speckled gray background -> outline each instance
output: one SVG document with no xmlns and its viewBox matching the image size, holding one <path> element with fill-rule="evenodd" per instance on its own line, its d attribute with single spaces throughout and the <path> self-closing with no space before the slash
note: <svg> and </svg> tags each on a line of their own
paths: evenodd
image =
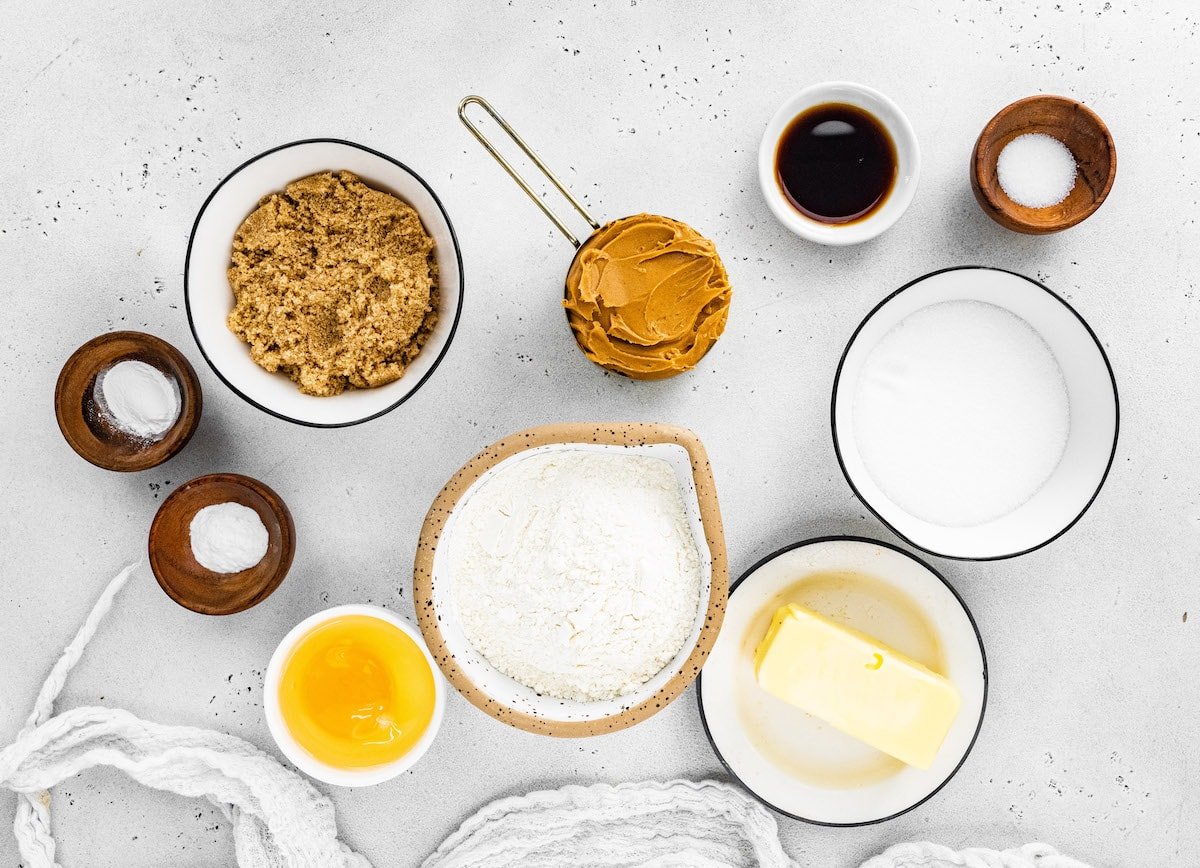
<svg viewBox="0 0 1200 868">
<path fill-rule="evenodd" d="M 471 3 L 139 3 L 6 3 L 0 37 L 0 435 L 0 576 L 0 743 L 16 730 L 48 668 L 109 577 L 143 549 L 151 515 L 170 489 L 200 473 L 231 469 L 263 478 L 290 502 L 300 542 L 292 575 L 269 601 L 237 617 L 208 619 L 177 608 L 145 575 L 126 591 L 69 685 L 63 704 L 109 703 L 159 721 L 218 727 L 270 748 L 260 709 L 261 675 L 274 644 L 299 619 L 329 604 L 371 600 L 411 616 L 410 571 L 419 525 L 438 487 L 481 446 L 527 424 L 594 418 L 680 422 L 700 433 L 713 459 L 735 574 L 777 547 L 811 535 L 843 532 L 892 538 L 853 498 L 836 466 L 828 430 L 828 394 L 837 357 L 855 324 L 885 293 L 925 271 L 961 263 L 997 264 L 1040 278 L 1071 301 L 1098 331 L 1121 382 L 1123 436 L 1111 480 L 1086 519 L 1053 546 L 1009 563 L 937 563 L 972 606 L 987 645 L 993 692 L 979 744 L 958 777 L 932 802 L 894 822 L 858 830 L 821 829 L 781 819 L 785 847 L 803 864 L 849 866 L 897 841 L 915 838 L 999 847 L 1041 838 L 1098 865 L 1200 865 L 1200 674 L 1200 505 L 1197 486 L 1200 142 L 1200 18 L 1190 2 L 768 2 Z M 457 338 L 441 369 L 411 402 L 382 420 L 344 431 L 307 430 L 265 416 L 230 393 L 204 365 L 185 324 L 181 273 L 188 232 L 203 198 L 226 172 L 264 148 L 313 134 L 348 138 L 385 151 L 421 172 L 444 200 L 462 241 L 468 298 Z M 634 383 L 599 373 L 576 351 L 555 296 L 572 251 L 459 125 L 454 106 L 469 91 L 487 94 L 603 218 L 649 209 L 688 220 L 718 242 L 736 290 L 729 330 L 698 372 L 659 384 Z M 563 783 L 720 775 L 690 693 L 655 719 L 618 735 L 562 742 L 510 730 L 452 696 L 441 737 L 414 771 L 375 789 L 333 792 L 345 840 L 381 865 L 413 865 L 469 813 L 495 797 Z M 886 90 L 908 113 L 922 143 L 925 175 L 909 213 L 878 241 L 844 251 L 798 241 L 774 222 L 758 194 L 753 157 L 763 125 L 784 97 L 814 80 L 854 78 Z M 163 468 L 123 477 L 88 466 L 58 436 L 50 403 L 58 367 L 79 343 L 112 328 L 146 329 L 176 343 L 199 369 L 207 408 L 194 443 Z M 1001 105 L 1039 90 L 1081 97 L 1107 120 L 1118 142 L 1121 169 L 1108 204 L 1087 223 L 1055 238 L 1023 238 L 992 226 L 972 201 L 965 168 L 976 133 Z M 113 773 L 88 773 L 55 792 L 55 825 L 65 866 L 231 865 L 230 834 L 211 806 L 140 789 Z M 15 845 L 1 832 L 0 865 L 16 865 Z"/>
</svg>

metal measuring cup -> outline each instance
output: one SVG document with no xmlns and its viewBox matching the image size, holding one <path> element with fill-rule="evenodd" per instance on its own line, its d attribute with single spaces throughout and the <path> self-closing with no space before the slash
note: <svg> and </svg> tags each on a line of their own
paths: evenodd
<svg viewBox="0 0 1200 868">
<path fill-rule="evenodd" d="M 728 277 L 712 243 L 683 222 L 652 214 L 632 215 L 601 225 L 515 130 L 486 99 L 471 94 L 461 101 L 457 111 L 463 124 L 577 250 L 564 281 L 564 301 L 568 322 L 582 351 L 594 364 L 635 379 L 664 379 L 694 367 L 724 330 L 731 292 Z M 584 286 L 589 258 L 606 256 L 605 251 L 626 233 L 642 232 L 648 237 L 643 245 L 623 243 L 622 252 L 638 254 L 661 265 L 671 255 L 692 270 L 685 273 L 691 293 L 678 293 L 684 315 L 664 318 L 670 325 L 649 327 L 648 303 L 640 310 L 642 334 L 628 324 L 629 316 L 607 309 L 593 288 Z M 465 113 L 472 104 L 482 108 L 594 230 L 583 243 Z M 656 344 L 651 339 L 661 334 L 668 339 Z M 674 269 L 679 274 L 685 274 L 683 264 Z M 696 310 L 689 324 L 685 314 Z M 656 276 L 647 269 L 646 281 Z M 695 262 L 701 262 L 701 270 L 694 269 Z"/>
</svg>

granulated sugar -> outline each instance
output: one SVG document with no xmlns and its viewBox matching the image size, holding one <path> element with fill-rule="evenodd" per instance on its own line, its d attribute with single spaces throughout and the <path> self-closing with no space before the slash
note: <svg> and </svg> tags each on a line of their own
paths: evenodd
<svg viewBox="0 0 1200 868">
<path fill-rule="evenodd" d="M 1063 455 L 1070 427 L 1069 400 L 1061 369 L 1047 344 L 1026 321 L 1001 307 L 977 301 L 949 301 L 926 307 L 911 314 L 886 333 L 866 358 L 858 381 L 854 407 L 854 438 L 869 475 L 889 499 L 913 516 L 946 527 L 976 526 L 1008 514 L 1031 498 L 1053 473 Z"/>
</svg>

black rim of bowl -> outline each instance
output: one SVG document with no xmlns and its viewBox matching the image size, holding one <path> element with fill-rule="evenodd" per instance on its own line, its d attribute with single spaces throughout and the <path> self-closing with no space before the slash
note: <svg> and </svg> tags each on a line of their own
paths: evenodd
<svg viewBox="0 0 1200 868">
<path fill-rule="evenodd" d="M 318 137 L 293 141 L 270 148 L 245 161 L 222 179 L 207 196 L 196 216 L 189 238 L 185 260 L 184 281 L 184 298 L 189 327 L 198 349 L 212 371 L 232 392 L 252 406 L 276 418 L 307 427 L 331 429 L 349 427 L 376 419 L 396 409 L 419 391 L 438 368 L 452 344 L 461 316 L 465 291 L 465 277 L 460 245 L 451 220 L 441 200 L 427 182 L 407 165 L 381 152 L 360 144 L 343 139 Z M 235 386 L 218 368 L 208 354 L 197 332 L 191 310 L 189 280 L 190 261 L 196 231 L 211 201 L 227 182 L 253 163 L 279 151 L 308 144 L 333 144 L 351 147 L 383 159 L 410 175 L 430 194 L 445 221 L 450 234 L 459 276 L 459 288 L 458 301 L 445 343 L 430 367 L 416 384 L 394 403 L 368 416 L 344 422 L 324 423 L 307 421 L 282 414 L 250 398 Z"/>
<path fill-rule="evenodd" d="M 898 553 L 918 563 L 938 579 L 952 594 L 967 618 L 974 632 L 981 656 L 983 691 L 978 721 L 971 739 L 958 762 L 946 777 L 930 792 L 901 810 L 879 818 L 850 823 L 838 823 L 807 818 L 787 811 L 768 801 L 747 784 L 721 753 L 709 727 L 705 713 L 703 698 L 703 669 L 696 679 L 696 696 L 702 727 L 714 753 L 721 764 L 737 783 L 759 802 L 774 811 L 789 818 L 814 825 L 839 828 L 851 828 L 873 825 L 894 819 L 915 809 L 934 797 L 955 777 L 970 755 L 980 734 L 986 713 L 989 690 L 989 676 L 986 654 L 982 637 L 971 611 L 961 596 L 939 571 L 913 554 L 891 543 L 859 536 L 832 535 L 811 538 L 787 545 L 774 551 L 759 560 L 730 585 L 729 594 L 730 598 L 742 583 L 769 562 L 791 551 L 812 545 L 833 542 L 851 542 L 883 547 Z"/>
<path fill-rule="evenodd" d="M 1010 270 L 991 266 L 964 265 L 950 267 L 929 272 L 903 285 L 874 306 L 854 330 L 839 360 L 832 387 L 830 418 L 833 444 L 838 464 L 845 479 L 856 497 L 886 528 L 906 543 L 924 553 L 949 560 L 979 562 L 1003 560 L 1031 553 L 1055 541 L 1072 529 L 1087 512 L 1098 497 L 1108 477 L 1115 460 L 1120 428 L 1120 410 L 1118 390 L 1113 368 L 1100 340 L 1086 320 L 1064 299 L 1039 281 Z M 863 328 L 883 307 L 900 294 L 919 283 L 944 272 L 977 270 L 1001 272 L 1024 280 L 1049 295 L 1069 311 L 1086 331 L 1098 350 L 1110 380 L 1114 404 L 1114 425 L 1112 442 L 1107 462 L 1095 489 L 1077 515 L 1063 527 L 1041 542 L 1023 550 L 996 555 L 974 556 L 946 554 L 925 546 L 902 533 L 877 510 L 856 486 L 847 469 L 840 445 L 836 421 L 839 388 L 844 365 L 848 355 Z"/>
</svg>

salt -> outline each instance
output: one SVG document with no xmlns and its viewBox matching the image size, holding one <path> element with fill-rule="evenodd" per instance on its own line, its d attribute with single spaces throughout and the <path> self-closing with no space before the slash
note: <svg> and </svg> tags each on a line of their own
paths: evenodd
<svg viewBox="0 0 1200 868">
<path fill-rule="evenodd" d="M 194 558 L 202 567 L 213 572 L 225 574 L 237 573 L 257 565 L 265 555 L 269 546 L 269 535 L 256 510 L 234 502 L 225 502 L 207 506 L 199 510 L 193 517 L 189 527 L 190 542 Z"/>
<path fill-rule="evenodd" d="M 1002 149 L 997 162 L 998 180 L 1006 195 L 1015 202 L 1028 208 L 1044 208 L 1058 204 L 1067 198 L 1076 183 L 1077 167 L 1071 151 L 1058 139 L 1044 133 L 1029 133 L 1014 138 Z"/>
<path fill-rule="evenodd" d="M 142 361 L 126 359 L 101 372 L 94 389 L 94 394 L 99 410 L 114 426 L 130 436 L 147 441 L 158 441 L 175 423 L 179 417 L 181 401 L 177 384 L 157 368 Z"/>
<path fill-rule="evenodd" d="M 1069 400 L 1063 374 L 1050 348 L 1026 321 L 1001 307 L 977 301 L 947 301 L 915 311 L 885 334 L 864 360 L 853 404 L 853 430 L 858 451 L 872 480 L 892 502 L 915 517 L 945 527 L 977 526 L 1009 514 L 1031 498 L 1054 472 L 1064 452 L 1070 428 Z"/>
</svg>

